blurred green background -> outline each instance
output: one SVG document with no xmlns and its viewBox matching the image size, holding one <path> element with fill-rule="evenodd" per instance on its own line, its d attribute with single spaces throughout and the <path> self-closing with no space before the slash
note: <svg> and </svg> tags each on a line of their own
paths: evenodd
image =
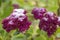
<svg viewBox="0 0 60 40">
<path fill-rule="evenodd" d="M 53 35 L 50 37 L 47 36 L 46 32 L 45 32 L 41 30 L 40 31 L 38 27 L 39 21 L 40 20 L 35 20 L 32 14 L 31 13 L 32 9 L 35 7 L 45 7 L 48 11 L 52 11 L 56 13 L 57 14 L 58 14 L 57 11 L 59 7 L 58 4 L 58 0 L 0 0 L 0 40 L 60 40 L 60 28 L 57 28 L 57 30 L 54 35 Z M 14 30 L 9 33 L 6 32 L 2 27 L 2 20 L 11 14 L 11 13 L 13 9 L 13 5 L 12 7 L 13 4 L 17 4 L 21 7 L 20 8 L 26 9 L 28 11 L 27 15 L 29 19 L 32 23 L 32 24 L 29 29 L 30 30 L 26 30 L 28 31 L 24 34 L 22 33 L 20 33 L 16 30 Z"/>
</svg>

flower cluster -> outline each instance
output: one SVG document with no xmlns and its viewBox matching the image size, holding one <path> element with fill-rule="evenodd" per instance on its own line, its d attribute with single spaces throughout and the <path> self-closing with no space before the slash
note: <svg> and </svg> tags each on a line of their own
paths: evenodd
<svg viewBox="0 0 60 40">
<path fill-rule="evenodd" d="M 14 9 L 18 9 L 19 7 L 19 5 L 18 4 L 14 4 L 12 5 Z"/>
<path fill-rule="evenodd" d="M 45 8 L 35 8 L 32 10 L 32 14 L 33 14 L 35 19 L 39 19 L 40 20 L 39 25 L 40 30 L 42 30 L 46 31 L 48 36 L 52 36 L 50 35 L 54 34 L 55 30 L 56 32 L 57 26 L 58 25 L 60 25 L 60 17 L 56 16 L 56 14 L 52 12 L 48 12 Z"/>
<path fill-rule="evenodd" d="M 48 36 L 52 36 L 50 35 L 54 34 L 55 30 L 56 32 L 57 26 L 57 22 L 58 18 L 54 15 L 55 14 L 51 12 L 47 12 L 41 20 L 40 18 L 40 21 L 39 28 L 47 32 Z"/>
<path fill-rule="evenodd" d="M 32 11 L 32 13 L 35 19 L 41 19 L 42 18 L 44 13 L 46 13 L 46 9 L 44 8 L 34 8 Z"/>
<path fill-rule="evenodd" d="M 24 31 L 28 30 L 31 23 L 30 21 L 29 23 L 27 16 L 26 15 L 26 11 L 23 9 L 14 9 L 11 15 L 6 18 L 2 21 L 3 26 L 3 30 L 4 28 L 7 32 L 11 32 L 9 31 L 17 29 L 21 32 L 25 32 Z"/>
</svg>

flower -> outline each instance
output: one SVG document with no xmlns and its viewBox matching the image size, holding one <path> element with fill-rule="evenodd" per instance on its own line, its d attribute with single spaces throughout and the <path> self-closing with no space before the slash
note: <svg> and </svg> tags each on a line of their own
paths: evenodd
<svg viewBox="0 0 60 40">
<path fill-rule="evenodd" d="M 55 31 L 56 33 L 57 28 L 57 22 L 58 18 L 56 16 L 53 12 L 47 12 L 43 15 L 45 16 L 41 19 L 40 18 L 39 26 L 40 30 L 42 30 L 46 31 L 48 36 L 52 36 L 50 35 L 54 34 Z"/>
<path fill-rule="evenodd" d="M 7 32 L 11 32 L 9 31 L 17 29 L 21 32 L 25 32 L 24 31 L 28 30 L 29 26 L 30 26 L 31 22 L 29 22 L 28 18 L 24 12 L 24 10 L 22 9 L 14 9 L 11 15 L 6 18 L 2 21 L 3 26 L 3 30 L 4 28 Z"/>
<path fill-rule="evenodd" d="M 44 8 L 35 8 L 32 10 L 32 14 L 33 14 L 35 19 L 41 19 L 44 15 L 46 13 L 46 9 Z"/>
<path fill-rule="evenodd" d="M 18 9 L 20 7 L 18 6 L 20 5 L 16 4 L 11 5 L 15 8 L 13 9 Z"/>
</svg>

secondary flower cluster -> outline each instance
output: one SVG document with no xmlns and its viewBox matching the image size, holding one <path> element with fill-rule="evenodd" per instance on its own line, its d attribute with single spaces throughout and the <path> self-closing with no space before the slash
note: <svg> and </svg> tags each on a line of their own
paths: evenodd
<svg viewBox="0 0 60 40">
<path fill-rule="evenodd" d="M 27 16 L 26 15 L 26 11 L 23 9 L 14 9 L 11 15 L 6 18 L 2 21 L 3 26 L 3 30 L 4 28 L 7 32 L 11 32 L 9 31 L 17 29 L 21 32 L 25 32 L 24 31 L 28 30 L 31 23 L 30 21 L 29 23 Z"/>
<path fill-rule="evenodd" d="M 14 9 L 18 9 L 19 7 L 19 5 L 18 4 L 14 4 L 12 5 Z"/>
<path fill-rule="evenodd" d="M 32 13 L 35 19 L 41 19 L 42 18 L 44 13 L 46 13 L 46 9 L 44 8 L 34 8 L 32 11 Z"/>
<path fill-rule="evenodd" d="M 52 36 L 50 35 L 54 34 L 55 30 L 56 32 L 57 26 L 58 24 L 60 27 L 60 17 L 56 16 L 56 14 L 52 12 L 48 12 L 45 8 L 35 8 L 32 10 L 32 14 L 33 14 L 35 19 L 40 19 L 39 26 L 40 30 L 42 30 L 46 31 L 48 36 Z"/>
</svg>

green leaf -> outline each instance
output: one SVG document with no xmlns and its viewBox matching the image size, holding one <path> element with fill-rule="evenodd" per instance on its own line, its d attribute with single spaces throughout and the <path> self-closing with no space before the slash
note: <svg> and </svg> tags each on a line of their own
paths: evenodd
<svg viewBox="0 0 60 40">
<path fill-rule="evenodd" d="M 25 35 L 21 33 L 12 37 L 12 40 L 24 40 L 25 39 Z"/>
<path fill-rule="evenodd" d="M 47 40 L 47 38 L 45 36 L 41 35 L 40 36 L 35 38 L 35 40 Z"/>
<path fill-rule="evenodd" d="M 5 17 L 9 16 L 13 9 L 11 0 L 10 2 L 9 0 L 9 3 L 8 1 L 3 9 L 3 14 L 1 18 L 5 18 Z M 3 3 L 3 5 L 4 5 L 4 4 Z"/>
<path fill-rule="evenodd" d="M 0 36 L 0 40 L 3 40 L 2 36 Z"/>
<path fill-rule="evenodd" d="M 27 30 L 26 34 L 25 34 L 27 37 L 32 36 L 33 31 L 33 27 L 32 26 L 28 29 L 30 30 Z"/>
</svg>

